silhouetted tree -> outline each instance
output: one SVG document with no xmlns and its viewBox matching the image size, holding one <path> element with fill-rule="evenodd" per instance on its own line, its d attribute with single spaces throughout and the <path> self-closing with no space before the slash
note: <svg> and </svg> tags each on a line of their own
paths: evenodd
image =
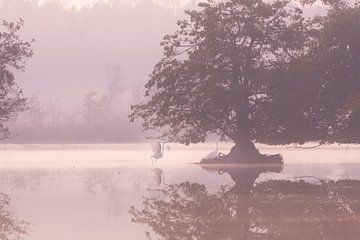
<svg viewBox="0 0 360 240">
<path fill-rule="evenodd" d="M 232 153 L 244 162 L 259 159 L 259 154 L 251 140 L 274 144 L 303 143 L 307 138 L 297 135 L 288 139 L 284 138 L 279 143 L 277 136 L 283 134 L 289 137 L 291 133 L 300 131 L 309 133 L 313 129 L 311 124 L 300 124 L 304 121 L 311 123 L 303 112 L 304 104 L 299 104 L 304 97 L 299 98 L 304 90 L 298 87 L 292 91 L 297 93 L 293 96 L 289 94 L 283 97 L 289 87 L 295 86 L 290 84 L 284 85 L 278 78 L 282 80 L 293 75 L 287 73 L 305 53 L 305 46 L 309 39 L 307 32 L 308 22 L 304 20 L 301 9 L 291 4 L 289 0 L 266 1 L 260 0 L 236 0 L 220 2 L 210 0 L 199 4 L 200 10 L 185 11 L 190 19 L 177 22 L 180 29 L 173 34 L 165 36 L 162 44 L 164 48 L 164 56 L 155 67 L 146 86 L 147 102 L 133 106 L 133 112 L 130 116 L 131 121 L 141 117 L 144 129 L 162 129 L 165 133 L 161 136 L 169 140 L 186 144 L 203 142 L 209 134 L 216 134 L 235 143 Z"/>
<path fill-rule="evenodd" d="M 50 119 L 50 125 L 54 126 L 58 125 L 61 120 L 61 117 L 64 115 L 62 111 L 60 102 L 56 99 L 55 100 L 50 102 L 48 110 Z"/>
<path fill-rule="evenodd" d="M 236 158 L 242 161 L 251 161 L 263 158 L 253 145 L 252 140 L 269 144 L 302 144 L 312 141 L 323 143 L 360 143 L 360 78 L 360 45 L 358 40 L 360 36 L 359 20 L 360 16 L 359 3 L 349 4 L 340 0 L 321 0 L 330 9 L 325 16 L 316 16 L 312 19 L 304 20 L 301 10 L 291 5 L 291 1 L 284 0 L 271 2 L 239 0 L 217 3 L 210 1 L 200 4 L 201 9 L 197 11 L 186 11 L 191 20 L 179 21 L 179 29 L 175 34 L 164 37 L 164 57 L 156 66 L 146 86 L 149 101 L 134 106 L 130 119 L 142 118 L 144 129 L 165 129 L 164 138 L 187 144 L 204 141 L 208 134 L 217 134 L 224 138 L 229 138 L 236 143 L 229 155 L 222 159 L 230 160 Z M 313 4 L 315 0 L 303 0 L 303 4 Z M 272 159 L 280 160 L 278 155 Z"/>
<path fill-rule="evenodd" d="M 27 111 L 29 119 L 28 120 L 31 124 L 35 125 L 38 127 L 42 125 L 43 125 L 44 117 L 44 111 L 41 103 L 39 98 L 38 97 L 33 95 L 34 96 L 29 97 L 27 101 L 28 110 Z"/>
<path fill-rule="evenodd" d="M 96 120 L 98 116 L 98 114 L 100 110 L 100 106 L 99 102 L 97 98 L 97 93 L 95 92 L 91 92 L 87 94 L 85 94 L 84 98 L 83 105 L 85 108 L 86 109 L 85 116 L 87 123 L 91 125 L 96 123 L 97 122 Z"/>
<path fill-rule="evenodd" d="M 122 82 L 121 81 L 123 77 L 122 74 L 121 66 L 117 64 L 112 64 L 114 65 L 108 64 L 107 69 L 107 74 L 110 81 L 109 80 L 108 87 L 108 93 L 110 101 L 115 103 L 116 104 L 121 94 L 125 89 L 125 88 Z"/>
<path fill-rule="evenodd" d="M 313 32 L 314 37 L 311 43 L 308 58 L 309 67 L 307 67 L 308 74 L 308 78 L 316 84 L 317 92 L 314 100 L 313 109 L 316 114 L 317 130 L 319 135 L 316 137 L 325 143 L 360 143 L 360 40 L 360 4 L 356 3 L 352 5 L 341 1 L 333 1 L 327 15 L 315 18 L 314 23 L 318 27 Z"/>
<path fill-rule="evenodd" d="M 3 21 L 0 25 L 0 98 L 0 138 L 5 138 L 9 136 L 9 129 L 3 124 L 15 117 L 17 113 L 23 111 L 25 108 L 25 99 L 23 96 L 21 91 L 15 82 L 14 71 L 19 70 L 24 72 L 25 66 L 25 61 L 33 55 L 31 48 L 31 42 L 25 41 L 21 39 L 18 33 L 24 24 L 23 20 L 19 20 L 18 22 L 13 22 Z"/>
</svg>

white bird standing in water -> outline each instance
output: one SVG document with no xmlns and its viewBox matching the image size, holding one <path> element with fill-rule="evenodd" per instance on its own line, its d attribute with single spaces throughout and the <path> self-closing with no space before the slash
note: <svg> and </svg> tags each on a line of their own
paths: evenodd
<svg viewBox="0 0 360 240">
<path fill-rule="evenodd" d="M 213 151 L 209 153 L 209 154 L 202 158 L 202 160 L 209 160 L 214 159 L 218 157 L 218 141 L 216 144 L 216 149 Z"/>
<path fill-rule="evenodd" d="M 164 150 L 164 146 L 166 142 L 163 142 L 162 146 L 160 142 L 161 141 L 153 141 L 155 142 L 151 142 L 151 146 L 153 153 L 153 155 L 151 157 L 151 164 L 152 164 L 158 160 L 158 159 L 162 158 Z"/>
</svg>

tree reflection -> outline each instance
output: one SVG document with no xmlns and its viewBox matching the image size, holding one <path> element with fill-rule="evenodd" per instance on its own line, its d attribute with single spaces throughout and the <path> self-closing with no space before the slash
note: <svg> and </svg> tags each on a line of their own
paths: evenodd
<svg viewBox="0 0 360 240">
<path fill-rule="evenodd" d="M 0 170 L 0 189 L 6 189 L 10 191 L 28 191 L 34 193 L 38 191 L 44 184 L 50 184 L 54 185 L 58 184 L 62 177 L 63 179 L 64 172 L 59 170 L 30 169 L 25 171 L 23 170 Z"/>
<path fill-rule="evenodd" d="M 26 227 L 28 224 L 24 221 L 16 219 L 8 210 L 7 208 L 10 202 L 10 200 L 9 196 L 0 193 L 0 239 L 3 240 L 14 240 L 21 239 L 24 234 L 26 234 Z"/>
<path fill-rule="evenodd" d="M 354 180 L 343 180 L 335 182 L 320 181 L 316 183 L 309 183 L 301 180 L 294 182 L 282 180 L 274 180 L 253 184 L 258 175 L 266 169 L 254 168 L 249 169 L 239 168 L 218 167 L 218 172 L 228 172 L 236 184 L 232 188 L 225 186 L 215 193 L 209 192 L 203 184 L 185 182 L 168 186 L 162 190 L 162 196 L 157 198 L 145 198 L 141 208 L 131 207 L 130 212 L 135 223 L 148 225 L 160 239 L 259 239 L 352 239 L 360 233 L 360 181 Z M 152 239 L 151 234 L 147 233 L 148 238 Z M 217 170 L 214 166 L 211 170 Z M 247 171 L 248 175 L 244 175 Z"/>
<path fill-rule="evenodd" d="M 250 191 L 254 184 L 257 178 L 263 173 L 269 172 L 280 173 L 283 168 L 283 164 L 251 164 L 247 165 L 241 164 L 243 165 L 233 164 L 235 165 L 227 164 L 201 164 L 201 166 L 204 170 L 216 172 L 221 175 L 225 173 L 229 174 L 231 178 L 235 183 L 235 186 L 230 191 L 236 191 L 245 192 Z"/>
</svg>

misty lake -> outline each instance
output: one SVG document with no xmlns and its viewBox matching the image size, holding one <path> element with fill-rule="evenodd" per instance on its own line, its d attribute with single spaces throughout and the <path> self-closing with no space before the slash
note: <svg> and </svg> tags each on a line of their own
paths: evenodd
<svg viewBox="0 0 360 240">
<path fill-rule="evenodd" d="M 308 150 L 293 148 L 259 146 L 260 152 L 269 154 L 282 153 L 285 163 L 282 169 L 273 169 L 268 167 L 254 168 L 247 166 L 234 166 L 202 167 L 194 163 L 215 148 L 215 144 L 208 143 L 187 147 L 170 143 L 170 148 L 165 150 L 163 157 L 153 166 L 149 164 L 151 153 L 149 144 L 93 145 L 0 145 L 0 192 L 7 196 L 8 203 L 0 207 L 0 214 L 7 214 L 27 232 L 20 235 L 21 239 L 30 240 L 48 240 L 80 239 L 93 240 L 104 239 L 108 240 L 123 239 L 301 239 L 360 239 L 360 184 L 355 180 L 360 179 L 360 146 L 331 146 Z M 10 230 L 0 226 L 0 235 L 5 239 L 14 239 Z M 231 145 L 220 143 L 220 150 L 227 153 Z"/>
</svg>

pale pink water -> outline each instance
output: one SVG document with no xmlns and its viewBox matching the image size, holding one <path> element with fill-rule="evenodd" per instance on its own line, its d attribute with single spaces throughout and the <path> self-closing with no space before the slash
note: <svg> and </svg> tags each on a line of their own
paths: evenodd
<svg viewBox="0 0 360 240">
<path fill-rule="evenodd" d="M 156 195 L 156 191 L 147 191 L 151 189 L 160 189 L 168 184 L 174 184 L 187 181 L 205 184 L 208 190 L 214 192 L 219 190 L 221 185 L 235 185 L 228 174 L 219 175 L 215 173 L 202 170 L 199 166 L 190 163 L 199 161 L 202 157 L 215 148 L 215 144 L 205 144 L 188 147 L 184 147 L 180 145 L 170 145 L 171 151 L 165 150 L 164 155 L 153 167 L 149 165 L 151 151 L 148 144 L 127 144 L 123 145 L 0 145 L 0 191 L 11 196 L 11 211 L 14 216 L 29 222 L 28 233 L 23 239 L 28 240 L 83 240 L 147 239 L 143 231 L 152 231 L 146 227 L 132 223 L 128 210 L 131 205 L 139 205 L 145 196 Z M 310 175 L 325 179 L 360 178 L 360 148 L 355 146 L 343 147 L 334 146 L 309 150 L 304 150 L 289 148 L 260 146 L 262 153 L 281 153 L 286 161 L 282 173 L 262 173 L 256 181 L 261 181 L 269 179 L 293 179 L 297 177 Z M 220 144 L 220 149 L 225 153 L 232 146 L 228 144 Z M 163 174 L 165 183 L 159 180 L 159 176 L 153 169 L 160 169 Z"/>
</svg>

